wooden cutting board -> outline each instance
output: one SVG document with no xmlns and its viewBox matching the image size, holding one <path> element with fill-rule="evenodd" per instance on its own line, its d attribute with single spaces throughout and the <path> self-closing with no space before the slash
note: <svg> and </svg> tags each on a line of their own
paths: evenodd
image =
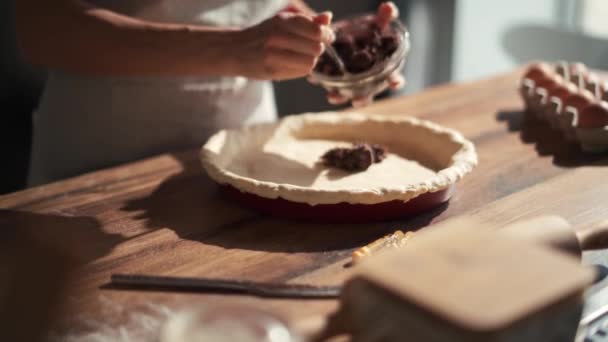
<svg viewBox="0 0 608 342">
<path fill-rule="evenodd" d="M 414 340 L 438 342 L 449 341 L 572 341 L 582 312 L 582 293 L 594 280 L 594 270 L 581 265 L 576 257 L 501 230 L 495 231 L 471 218 L 459 218 L 418 234 L 403 248 L 378 254 L 362 261 L 343 293 L 341 311 L 354 337 L 353 341 L 391 341 L 406 338 Z"/>
</svg>

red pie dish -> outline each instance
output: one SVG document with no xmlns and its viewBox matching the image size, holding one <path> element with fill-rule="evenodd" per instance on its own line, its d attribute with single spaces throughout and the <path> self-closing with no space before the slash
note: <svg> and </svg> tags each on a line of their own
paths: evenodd
<svg viewBox="0 0 608 342">
<path fill-rule="evenodd" d="M 219 184 L 226 195 L 242 205 L 276 217 L 323 222 L 366 222 L 396 219 L 413 215 L 433 208 L 449 200 L 456 182 L 469 173 L 477 163 L 477 156 L 473 144 L 456 131 L 427 121 L 400 116 L 385 116 L 329 112 L 289 116 L 276 123 L 250 126 L 237 130 L 222 130 L 211 137 L 201 150 L 202 166 L 210 177 Z M 320 157 L 331 148 L 350 146 L 357 141 L 381 145 L 388 149 L 387 157 L 363 171 L 351 172 L 329 167 L 320 162 Z"/>
</svg>

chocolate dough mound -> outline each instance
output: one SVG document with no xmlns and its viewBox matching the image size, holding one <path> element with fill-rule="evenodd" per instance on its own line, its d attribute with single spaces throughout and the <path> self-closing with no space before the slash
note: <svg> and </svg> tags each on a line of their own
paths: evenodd
<svg viewBox="0 0 608 342">
<path fill-rule="evenodd" d="M 321 161 L 325 166 L 334 167 L 351 172 L 363 171 L 369 168 L 374 163 L 378 163 L 386 158 L 386 148 L 380 145 L 363 143 L 357 143 L 349 148 L 335 148 L 328 151 L 321 157 Z"/>
<path fill-rule="evenodd" d="M 341 28 L 336 29 L 336 39 L 332 45 L 343 61 L 348 72 L 354 74 L 364 72 L 371 69 L 375 65 L 390 57 L 398 48 L 399 40 L 397 34 L 389 29 L 381 30 L 376 23 L 367 21 L 358 21 Z M 315 71 L 331 76 L 341 76 L 341 71 L 330 56 L 325 53 L 320 58 L 315 67 Z"/>
</svg>

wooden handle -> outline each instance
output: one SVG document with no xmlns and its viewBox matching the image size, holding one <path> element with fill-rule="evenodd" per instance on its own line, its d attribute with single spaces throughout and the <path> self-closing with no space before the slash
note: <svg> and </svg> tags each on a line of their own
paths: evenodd
<svg viewBox="0 0 608 342">
<path fill-rule="evenodd" d="M 522 221 L 504 227 L 501 231 L 511 235 L 540 242 L 572 254 L 581 256 L 581 251 L 597 249 L 608 248 L 608 220 L 602 221 L 580 229 L 576 229 L 569 224 L 566 220 L 558 216 L 544 216 Z"/>
<path fill-rule="evenodd" d="M 535 218 L 520 221 L 505 227 L 500 231 L 516 237 L 534 241 L 551 246 L 560 250 L 576 255 L 580 255 L 581 251 L 578 239 L 574 230 L 566 220 L 558 216 L 543 216 Z"/>
<path fill-rule="evenodd" d="M 603 220 L 582 228 L 576 231 L 577 237 L 582 250 L 591 250 L 608 248 L 608 220 Z"/>
</svg>

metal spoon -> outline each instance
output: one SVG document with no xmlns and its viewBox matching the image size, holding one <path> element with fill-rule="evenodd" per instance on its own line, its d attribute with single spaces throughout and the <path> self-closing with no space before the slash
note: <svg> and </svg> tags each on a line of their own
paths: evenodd
<svg viewBox="0 0 608 342">
<path fill-rule="evenodd" d="M 348 75 L 348 72 L 341 58 L 331 44 L 325 44 L 325 50 L 329 56 L 333 59 L 336 64 L 341 72 L 344 76 Z"/>
</svg>

